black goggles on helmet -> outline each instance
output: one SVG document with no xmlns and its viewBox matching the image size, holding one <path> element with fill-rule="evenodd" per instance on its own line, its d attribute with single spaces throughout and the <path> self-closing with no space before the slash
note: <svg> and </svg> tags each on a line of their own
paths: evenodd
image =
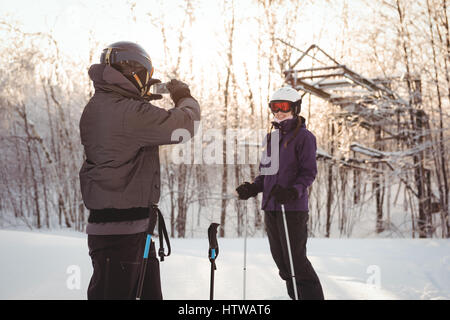
<svg viewBox="0 0 450 320">
<path fill-rule="evenodd" d="M 100 61 L 109 65 L 123 61 L 135 61 L 142 65 L 146 69 L 149 74 L 149 78 L 151 78 L 154 72 L 154 68 L 153 67 L 150 59 L 144 56 L 134 52 L 128 50 L 124 50 L 119 48 L 107 48 L 103 50 L 101 56 Z"/>
</svg>

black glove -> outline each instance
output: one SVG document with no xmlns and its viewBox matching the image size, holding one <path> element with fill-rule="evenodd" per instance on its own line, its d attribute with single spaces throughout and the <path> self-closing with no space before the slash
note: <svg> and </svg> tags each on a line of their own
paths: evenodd
<svg viewBox="0 0 450 320">
<path fill-rule="evenodd" d="M 292 187 L 287 187 L 285 188 L 277 184 L 271 189 L 270 196 L 273 196 L 278 203 L 283 204 L 287 203 L 294 200 L 298 198 L 298 193 L 296 189 Z"/>
<path fill-rule="evenodd" d="M 244 184 L 242 184 L 236 188 L 236 190 L 239 196 L 239 199 L 244 200 L 246 200 L 250 198 L 251 197 L 255 197 L 258 193 L 257 187 L 254 183 L 244 182 Z"/>
<path fill-rule="evenodd" d="M 150 79 L 148 84 L 148 88 L 147 93 L 144 97 L 145 100 L 150 101 L 155 100 L 159 100 L 163 98 L 163 96 L 159 94 L 154 94 L 150 92 L 150 89 L 152 85 L 162 82 L 158 79 Z"/>
<path fill-rule="evenodd" d="M 192 99 L 188 85 L 178 80 L 174 79 L 171 80 L 171 81 L 167 83 L 167 88 L 170 94 L 170 95 L 176 106 L 180 99 L 187 97 L 191 97 Z"/>
</svg>

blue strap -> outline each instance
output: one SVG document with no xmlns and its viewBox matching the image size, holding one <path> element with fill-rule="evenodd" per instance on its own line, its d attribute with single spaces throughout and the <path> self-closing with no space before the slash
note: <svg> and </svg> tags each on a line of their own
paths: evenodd
<svg viewBox="0 0 450 320">
<path fill-rule="evenodd" d="M 148 257 L 150 247 L 151 239 L 151 234 L 147 234 L 146 242 L 144 251 L 144 255 L 143 258 L 145 259 L 149 258 Z"/>
<path fill-rule="evenodd" d="M 211 259 L 215 259 L 216 258 L 216 254 L 215 249 L 211 249 Z"/>
</svg>

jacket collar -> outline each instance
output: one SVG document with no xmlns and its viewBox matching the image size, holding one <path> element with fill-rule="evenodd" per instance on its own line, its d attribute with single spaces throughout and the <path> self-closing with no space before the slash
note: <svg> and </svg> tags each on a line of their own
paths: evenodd
<svg viewBox="0 0 450 320">
<path fill-rule="evenodd" d="M 298 121 L 300 120 L 301 122 L 301 127 L 305 127 L 305 118 L 301 116 L 297 116 L 293 118 L 286 120 L 283 121 L 278 123 L 278 122 L 273 121 L 272 124 L 274 128 L 279 129 L 282 131 L 287 132 L 294 130 L 297 126 Z"/>
</svg>

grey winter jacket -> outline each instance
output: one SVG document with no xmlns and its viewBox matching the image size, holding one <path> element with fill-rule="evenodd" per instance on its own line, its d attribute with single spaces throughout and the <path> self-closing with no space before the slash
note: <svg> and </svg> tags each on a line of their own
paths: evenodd
<svg viewBox="0 0 450 320">
<path fill-rule="evenodd" d="M 194 136 L 194 121 L 200 121 L 200 110 L 198 102 L 192 98 L 182 98 L 174 108 L 167 110 L 157 107 L 139 97 L 139 91 L 120 72 L 109 66 L 102 64 L 93 64 L 88 73 L 94 84 L 95 93 L 86 106 L 80 120 L 80 134 L 86 157 L 79 174 L 83 201 L 88 209 L 98 209 L 113 208 L 117 209 L 140 208 L 148 208 L 151 203 L 158 203 L 160 196 L 160 170 L 159 145 L 171 144 L 180 142 L 171 140 L 171 134 L 176 129 L 187 129 Z"/>
</svg>

